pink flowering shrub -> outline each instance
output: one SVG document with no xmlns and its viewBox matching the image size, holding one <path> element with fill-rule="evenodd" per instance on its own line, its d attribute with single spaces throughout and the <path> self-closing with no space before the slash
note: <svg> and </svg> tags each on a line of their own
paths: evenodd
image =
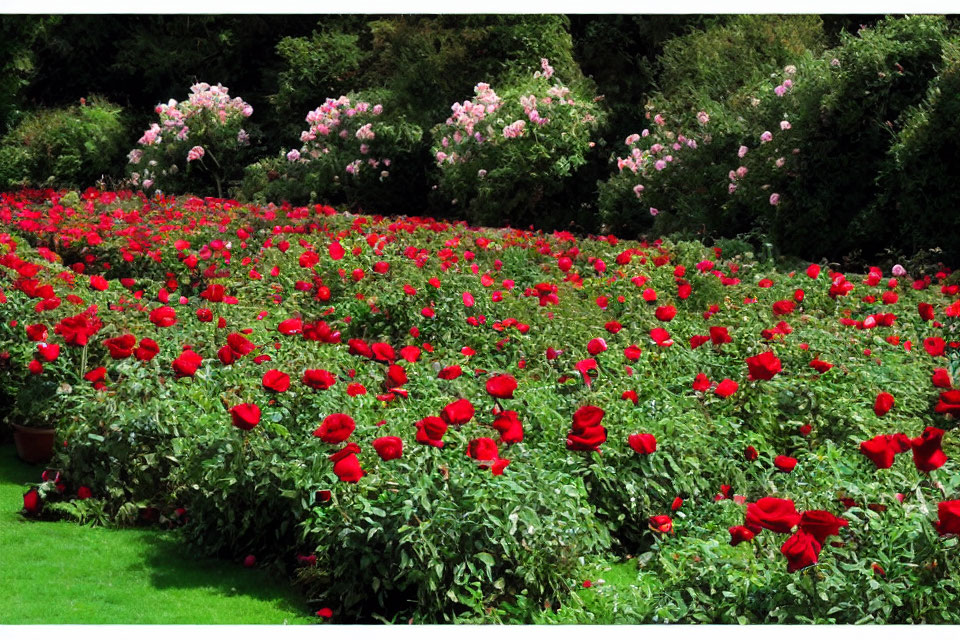
<svg viewBox="0 0 960 640">
<path fill-rule="evenodd" d="M 241 192 L 245 197 L 265 201 L 315 202 L 323 201 L 352 206 L 383 204 L 382 196 L 391 189 L 398 158 L 401 166 L 410 164 L 409 155 L 417 149 L 422 137 L 422 130 L 401 117 L 391 116 L 378 101 L 357 96 L 342 96 L 338 98 L 327 98 L 323 104 L 308 113 L 305 119 L 307 126 L 300 134 L 300 146 L 284 150 L 278 156 L 261 161 L 247 168 Z"/>
<path fill-rule="evenodd" d="M 159 122 L 151 123 L 128 156 L 130 180 L 133 186 L 142 188 L 145 192 L 194 190 L 204 195 L 215 186 L 217 196 L 222 197 L 225 184 L 239 177 L 245 152 L 250 143 L 250 135 L 244 128 L 246 120 L 253 114 L 253 108 L 239 97 L 230 97 L 227 86 L 199 83 L 191 87 L 191 92 L 186 101 L 181 102 L 171 99 L 165 104 L 158 104 L 155 109 Z"/>
<path fill-rule="evenodd" d="M 454 206 L 473 221 L 520 225 L 532 222 L 537 214 L 549 209 L 550 199 L 562 191 L 577 168 L 583 165 L 594 143 L 591 138 L 605 115 L 583 86 L 568 87 L 559 81 L 547 59 L 541 59 L 541 68 L 533 74 L 497 91 L 487 83 L 477 83 L 473 98 L 453 104 L 447 121 L 434 127 L 431 152 L 439 172 L 437 188 L 444 207 Z"/>
</svg>

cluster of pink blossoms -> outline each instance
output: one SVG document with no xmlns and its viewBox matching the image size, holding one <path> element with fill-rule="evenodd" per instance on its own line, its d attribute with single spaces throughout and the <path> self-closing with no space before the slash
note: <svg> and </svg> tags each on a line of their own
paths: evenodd
<svg viewBox="0 0 960 640">
<path fill-rule="evenodd" d="M 285 155 L 289 162 L 308 162 L 330 153 L 334 144 L 342 145 L 352 137 L 361 143 L 357 151 L 360 156 L 370 155 L 371 148 L 368 143 L 376 138 L 373 123 L 367 122 L 354 129 L 351 120 L 359 116 L 380 116 L 383 111 L 382 105 L 359 101 L 355 103 L 347 96 L 342 96 L 336 99 L 328 97 L 322 105 L 307 114 L 306 118 L 309 128 L 301 133 L 300 140 L 305 144 L 300 150 L 292 149 Z M 365 164 L 374 169 L 391 166 L 391 159 L 368 158 L 354 158 L 345 165 L 344 169 L 348 174 L 356 175 Z M 389 171 L 381 171 L 381 177 L 389 176 Z"/>
</svg>

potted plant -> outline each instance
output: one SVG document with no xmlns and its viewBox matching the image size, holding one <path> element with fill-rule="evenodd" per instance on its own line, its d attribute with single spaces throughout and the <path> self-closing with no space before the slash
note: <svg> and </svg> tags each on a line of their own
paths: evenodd
<svg viewBox="0 0 960 640">
<path fill-rule="evenodd" d="M 7 404 L 8 409 L 3 419 L 11 429 L 18 456 L 26 462 L 33 464 L 47 463 L 53 455 L 56 434 L 55 423 L 59 416 L 64 394 L 71 392 L 70 386 L 45 377 L 32 376 L 22 381 L 15 393 L 5 390 L 5 394 L 12 398 L 12 402 Z"/>
</svg>

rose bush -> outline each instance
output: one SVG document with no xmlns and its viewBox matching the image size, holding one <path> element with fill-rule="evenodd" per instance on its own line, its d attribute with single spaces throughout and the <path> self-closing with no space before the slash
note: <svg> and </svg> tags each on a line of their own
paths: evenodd
<svg viewBox="0 0 960 640">
<path fill-rule="evenodd" d="M 0 195 L 0 377 L 6 397 L 34 398 L 21 411 L 48 418 L 59 434 L 51 473 L 24 502 L 29 515 L 178 525 L 199 551 L 283 565 L 337 620 L 588 621 L 610 607 L 632 621 L 956 621 L 955 567 L 960 347 L 960 289 L 950 271 L 846 274 L 805 262 L 788 271 L 693 242 L 642 241 L 479 227 L 426 219 L 338 214 L 331 207 L 257 206 L 226 200 L 90 191 L 70 196 L 49 189 Z M 577 585 L 616 553 L 637 559 L 635 588 L 597 599 L 598 612 L 582 607 Z M 57 407 L 44 412 L 39 399 L 54 395 Z"/>
</svg>

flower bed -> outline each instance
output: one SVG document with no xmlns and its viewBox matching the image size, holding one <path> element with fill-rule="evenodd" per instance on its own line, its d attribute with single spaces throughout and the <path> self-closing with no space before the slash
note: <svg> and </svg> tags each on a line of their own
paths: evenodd
<svg viewBox="0 0 960 640">
<path fill-rule="evenodd" d="M 328 207 L 260 207 L 224 200 L 90 191 L 78 196 L 49 191 L 3 194 L 0 209 L 0 362 L 4 394 L 17 400 L 8 419 L 56 426 L 58 443 L 51 473 L 25 497 L 25 510 L 39 517 L 69 510 L 76 517 L 183 526 L 186 538 L 206 553 L 274 559 L 290 568 L 307 591 L 342 619 L 482 620 L 530 617 L 518 603 L 566 603 L 589 563 L 617 551 L 639 557 L 641 571 L 657 577 L 659 601 L 675 603 L 641 620 L 781 621 L 823 620 L 956 621 L 956 536 L 960 531 L 960 479 L 956 473 L 960 290 L 950 272 L 843 275 L 813 264 L 787 273 L 695 243 L 645 242 L 488 228 L 424 219 L 339 214 Z"/>
</svg>

